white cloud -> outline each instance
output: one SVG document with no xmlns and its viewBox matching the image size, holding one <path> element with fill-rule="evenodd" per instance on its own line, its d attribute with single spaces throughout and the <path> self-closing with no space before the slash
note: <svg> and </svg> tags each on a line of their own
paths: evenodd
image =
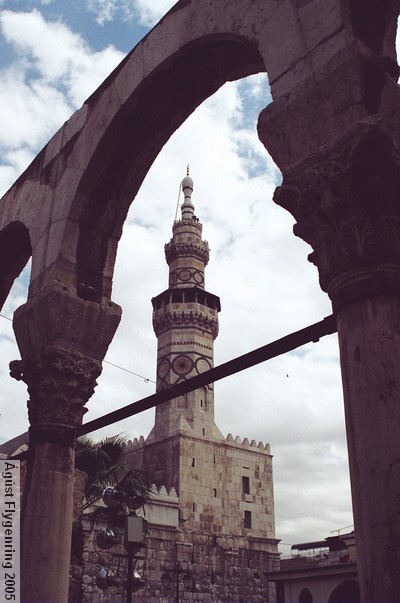
<svg viewBox="0 0 400 603">
<path fill-rule="evenodd" d="M 26 144 L 33 149 L 40 147 L 58 128 L 68 117 L 71 113 L 72 107 L 63 93 L 53 86 L 40 79 L 27 81 L 23 67 L 16 65 L 0 73 L 0 102 L 3 109 L 0 115 L 0 146 L 4 148 L 16 149 Z"/>
<path fill-rule="evenodd" d="M 176 4 L 176 0 L 157 0 L 157 4 L 152 0 L 136 0 L 137 8 L 139 12 L 139 19 L 142 24 L 150 27 L 154 26 L 171 7 Z"/>
<path fill-rule="evenodd" d="M 15 54 L 14 62 L 0 72 L 0 101 L 2 108 L 0 115 L 0 147 L 3 153 L 0 169 L 0 194 L 4 193 L 16 178 L 27 166 L 44 144 L 96 88 L 122 59 L 124 54 L 110 45 L 97 53 L 93 51 L 81 36 L 70 31 L 62 22 L 48 22 L 37 9 L 30 12 L 15 12 L 7 10 L 0 12 L 0 29 L 5 41 L 13 47 Z"/>
<path fill-rule="evenodd" d="M 101 25 L 115 20 L 130 21 L 136 18 L 144 27 L 153 27 L 176 2 L 176 0 L 142 0 L 89 0 L 87 6 L 89 11 L 95 14 L 97 23 Z"/>
<path fill-rule="evenodd" d="M 57 94 L 65 94 L 74 109 L 80 106 L 122 59 L 125 55 L 110 45 L 100 52 L 93 52 L 80 35 L 73 33 L 61 22 L 47 22 L 37 9 L 27 13 L 8 11 L 0 12 L 0 21 L 2 32 L 6 40 L 10 43 L 21 58 L 18 66 L 25 76 L 34 77 L 31 71 L 36 69 L 40 85 L 48 85 L 57 86 Z"/>
<path fill-rule="evenodd" d="M 87 6 L 88 10 L 96 14 L 96 20 L 98 24 L 103 25 L 105 23 L 113 20 L 118 10 L 119 3 L 118 0 L 89 0 Z"/>
</svg>

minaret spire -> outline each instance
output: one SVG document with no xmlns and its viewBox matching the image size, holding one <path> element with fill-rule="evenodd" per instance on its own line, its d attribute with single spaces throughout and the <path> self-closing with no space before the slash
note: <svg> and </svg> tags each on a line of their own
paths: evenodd
<svg viewBox="0 0 400 603">
<path fill-rule="evenodd" d="M 208 243 L 202 237 L 202 224 L 194 213 L 194 207 L 191 200 L 194 185 L 187 165 L 187 172 L 181 183 L 184 199 L 181 209 L 181 219 L 174 221 L 172 228 L 172 238 L 165 246 L 165 255 L 169 270 L 168 289 L 153 299 L 153 327 L 158 340 L 157 367 L 157 387 L 158 391 L 209 369 L 213 367 L 213 343 L 218 333 L 218 313 L 220 309 L 220 301 L 217 296 L 205 290 L 205 270 L 209 257 Z M 213 385 L 157 407 L 155 426 L 149 438 L 159 440 L 181 432 L 190 433 L 202 438 L 222 437 L 214 422 Z"/>
<path fill-rule="evenodd" d="M 193 219 L 194 215 L 194 207 L 192 203 L 191 196 L 193 192 L 194 186 L 193 180 L 189 175 L 189 165 L 187 165 L 187 173 L 186 177 L 182 181 L 182 189 L 184 196 L 184 201 L 181 208 L 182 216 L 182 220 L 188 220 Z"/>
</svg>

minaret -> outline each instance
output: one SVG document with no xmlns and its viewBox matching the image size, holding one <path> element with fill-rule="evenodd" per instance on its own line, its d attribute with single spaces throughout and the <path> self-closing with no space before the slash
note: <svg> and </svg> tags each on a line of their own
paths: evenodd
<svg viewBox="0 0 400 603">
<path fill-rule="evenodd" d="M 189 177 L 189 167 L 181 185 L 184 196 L 184 201 L 181 207 L 181 219 L 174 222 L 171 241 L 165 245 L 165 255 L 169 270 L 169 288 L 152 300 L 153 310 L 153 327 L 158 340 L 157 363 L 157 391 L 190 378 L 213 367 L 213 343 L 218 333 L 218 313 L 220 309 L 220 299 L 205 290 L 205 270 L 209 257 L 208 243 L 202 239 L 202 225 L 194 212 L 194 207 L 192 203 L 193 180 Z M 156 409 L 155 426 L 146 442 L 157 441 L 182 433 L 204 439 L 223 438 L 214 422 L 214 397 L 213 384 L 161 405 Z"/>
<path fill-rule="evenodd" d="M 149 436 L 132 444 L 132 466 L 143 466 L 149 479 L 158 487 L 158 503 L 164 499 L 163 506 L 154 506 L 160 511 L 149 522 L 149 533 L 154 536 L 149 566 L 149 575 L 159 574 L 157 580 L 176 563 L 192 568 L 201 593 L 209 600 L 275 600 L 275 592 L 267 594 L 268 582 L 259 579 L 273 564 L 278 556 L 274 528 L 272 477 L 272 459 L 268 445 L 229 434 L 225 439 L 214 423 L 214 391 L 213 384 L 164 403 L 156 408 L 155 424 Z M 180 219 L 174 221 L 171 240 L 165 246 L 165 255 L 169 270 L 169 287 L 152 300 L 154 330 L 158 340 L 157 363 L 157 391 L 171 387 L 213 367 L 213 342 L 218 333 L 219 298 L 205 290 L 204 274 L 209 257 L 208 243 L 202 239 L 202 226 L 195 214 L 192 200 L 193 182 L 188 173 L 181 183 L 184 196 Z"/>
</svg>

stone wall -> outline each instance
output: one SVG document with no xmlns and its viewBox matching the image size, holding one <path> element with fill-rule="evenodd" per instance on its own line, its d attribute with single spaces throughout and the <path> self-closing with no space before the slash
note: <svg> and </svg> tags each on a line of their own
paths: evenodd
<svg viewBox="0 0 400 603">
<path fill-rule="evenodd" d="M 138 553 L 144 557 L 137 562 L 137 568 L 145 581 L 145 587 L 133 594 L 134 602 L 158 603 L 174 601 L 176 594 L 176 570 L 179 564 L 183 573 L 190 572 L 194 582 L 194 592 L 184 591 L 182 577 L 180 595 L 184 601 L 211 602 L 260 602 L 275 601 L 275 585 L 266 581 L 266 572 L 277 567 L 276 541 L 249 537 L 237 537 L 217 534 L 213 531 L 180 528 L 179 513 L 179 499 L 174 490 L 167 491 L 164 487 L 153 489 L 153 496 L 150 504 L 146 506 L 147 534 L 144 548 Z M 96 534 L 105 524 L 97 523 L 92 531 L 89 518 L 83 520 L 84 543 L 83 558 L 82 601 L 89 603 L 121 603 L 125 601 L 125 591 L 122 583 L 126 576 L 126 560 L 111 560 L 112 554 L 126 552 L 121 544 L 108 551 L 99 549 L 95 541 Z M 101 568 L 109 566 L 121 582 L 119 586 L 102 591 L 95 584 L 95 576 Z M 171 582 L 169 588 L 162 588 L 161 577 L 166 573 L 170 575 Z"/>
</svg>

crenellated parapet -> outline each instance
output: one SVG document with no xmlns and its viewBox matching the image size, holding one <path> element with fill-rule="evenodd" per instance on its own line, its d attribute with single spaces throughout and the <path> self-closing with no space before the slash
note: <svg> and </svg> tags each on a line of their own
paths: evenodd
<svg viewBox="0 0 400 603">
<path fill-rule="evenodd" d="M 151 500 L 159 499 L 164 499 L 169 500 L 172 502 L 178 502 L 178 495 L 174 487 L 167 489 L 165 485 L 156 486 L 158 485 L 152 483 L 151 490 Z"/>
<path fill-rule="evenodd" d="M 143 435 L 142 435 L 138 438 L 136 437 L 132 440 L 128 440 L 125 445 L 127 453 L 136 450 L 138 450 L 144 447 L 145 443 L 145 439 Z"/>
<path fill-rule="evenodd" d="M 226 437 L 225 442 L 231 445 L 236 445 L 249 450 L 253 450 L 258 452 L 270 454 L 270 444 L 265 442 L 265 444 L 261 441 L 257 443 L 255 439 L 252 439 L 250 443 L 249 440 L 246 436 L 242 441 L 242 438 L 238 435 L 234 438 L 230 432 Z"/>
</svg>

